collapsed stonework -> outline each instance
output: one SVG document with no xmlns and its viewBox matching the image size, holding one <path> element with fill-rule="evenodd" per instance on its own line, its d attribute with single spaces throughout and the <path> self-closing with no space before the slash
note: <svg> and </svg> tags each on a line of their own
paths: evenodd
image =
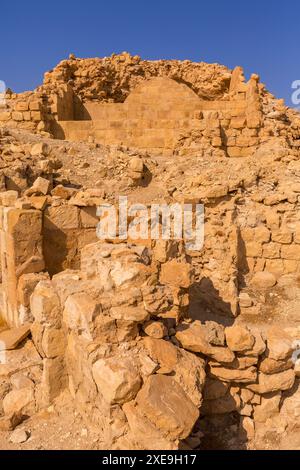
<svg viewBox="0 0 300 470">
<path fill-rule="evenodd" d="M 171 61 L 146 62 L 125 53 L 105 59 L 77 59 L 72 56 L 69 60 L 63 61 L 52 71 L 45 74 L 44 84 L 33 93 L 29 92 L 19 96 L 7 94 L 8 109 L 0 113 L 0 122 L 5 122 L 24 129 L 33 130 L 52 135 L 57 138 L 78 141 L 92 141 L 109 145 L 122 145 L 160 152 L 172 153 L 185 152 L 186 141 L 192 139 L 198 151 L 220 151 L 231 157 L 249 156 L 253 154 L 261 142 L 265 142 L 271 135 L 267 120 L 263 119 L 262 109 L 268 95 L 264 85 L 259 83 L 259 75 L 253 74 L 247 84 L 241 67 L 236 67 L 232 74 L 221 66 L 199 63 Z M 284 104 L 279 99 L 272 119 L 285 111 Z M 280 131 L 284 135 L 289 130 L 283 127 Z"/>
<path fill-rule="evenodd" d="M 0 331 L 0 348 L 6 352 L 5 363 L 0 364 L 0 429 L 8 430 L 55 403 L 67 389 L 76 409 L 98 429 L 104 448 L 135 449 L 219 448 L 254 448 L 279 447 L 299 430 L 299 364 L 296 345 L 299 340 L 300 200 L 299 115 L 268 93 L 255 74 L 246 83 L 240 66 L 232 71 L 216 65 L 161 61 L 150 63 L 125 54 L 105 59 L 68 59 L 45 76 L 44 84 L 35 91 L 17 95 L 10 93 L 5 110 L 0 113 L 1 176 L 0 213 L 1 267 L 2 277 L 0 311 L 4 325 Z M 117 203 L 119 195 L 127 195 L 130 203 L 205 203 L 205 233 L 203 250 L 191 251 L 182 240 L 97 240 L 96 229 L 99 219 L 95 211 L 101 203 Z"/>
</svg>

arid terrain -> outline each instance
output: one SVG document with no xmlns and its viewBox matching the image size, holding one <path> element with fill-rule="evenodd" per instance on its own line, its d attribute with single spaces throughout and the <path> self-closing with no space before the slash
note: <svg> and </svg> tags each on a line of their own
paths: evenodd
<svg viewBox="0 0 300 470">
<path fill-rule="evenodd" d="M 126 53 L 105 58 L 80 59 L 72 55 L 45 74 L 43 83 L 33 91 L 17 94 L 8 89 L 0 111 L 0 243 L 1 247 L 0 336 L 0 449 L 250 449 L 300 449 L 300 114 L 273 96 L 255 73 L 246 81 L 241 66 L 231 70 L 222 65 L 179 61 L 147 61 Z M 192 249 L 185 238 L 152 239 L 150 210 L 153 205 L 204 205 L 204 243 L 201 249 Z M 100 219 L 97 207 L 110 204 L 117 208 L 117 222 L 120 218 L 119 196 L 128 196 L 127 224 L 135 218 L 130 208 L 139 203 L 147 210 L 148 237 L 98 238 L 96 229 Z"/>
</svg>

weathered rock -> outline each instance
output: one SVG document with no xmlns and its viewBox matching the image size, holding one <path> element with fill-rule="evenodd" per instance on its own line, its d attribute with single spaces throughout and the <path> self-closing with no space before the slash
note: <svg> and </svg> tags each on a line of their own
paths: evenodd
<svg viewBox="0 0 300 470">
<path fill-rule="evenodd" d="M 174 260 L 169 261 L 162 265 L 161 269 L 160 278 L 161 283 L 176 287 L 180 287 L 187 288 L 191 285 L 193 273 L 191 265 L 174 259 Z"/>
<path fill-rule="evenodd" d="M 291 359 L 287 360 L 277 360 L 268 357 L 264 358 L 263 358 L 259 365 L 259 371 L 265 374 L 271 374 L 280 372 L 293 368 L 294 365 L 292 360 Z"/>
<path fill-rule="evenodd" d="M 166 438 L 144 414 L 142 408 L 137 405 L 134 401 L 123 404 L 123 410 L 125 413 L 131 433 L 129 437 L 130 441 L 134 443 L 136 449 L 163 450 L 175 450 L 177 447 L 176 443 Z M 128 442 L 127 444 L 125 448 L 129 448 Z"/>
<path fill-rule="evenodd" d="M 293 351 L 293 341 L 291 337 L 281 328 L 277 327 L 273 327 L 268 330 L 267 337 L 267 346 L 266 357 L 277 360 L 284 360 L 288 358 L 292 355 Z"/>
<path fill-rule="evenodd" d="M 271 374 L 267 375 L 260 372 L 258 374 L 258 384 L 249 384 L 248 387 L 255 392 L 260 394 L 264 394 L 279 391 L 289 390 L 293 385 L 295 381 L 295 374 L 293 370 L 289 369 L 289 370 L 281 372 L 275 374 Z"/>
<path fill-rule="evenodd" d="M 28 325 L 22 325 L 24 326 L 3 331 L 0 334 L 0 351 L 3 349 L 9 350 L 14 349 L 30 334 L 30 326 Z"/>
<path fill-rule="evenodd" d="M 139 408 L 142 412 L 156 428 L 160 430 L 164 436 L 171 440 L 182 439 L 186 438 L 190 433 L 199 415 L 199 411 L 186 394 L 182 388 L 172 377 L 161 375 L 153 375 L 148 378 L 136 398 L 136 402 Z M 184 402 L 184 407 L 181 406 Z"/>
<path fill-rule="evenodd" d="M 248 293 L 244 293 L 244 292 L 239 295 L 239 303 L 240 307 L 245 308 L 251 307 L 253 303 Z"/>
<path fill-rule="evenodd" d="M 198 322 L 194 322 L 191 324 L 184 325 L 186 324 L 181 325 L 177 328 L 176 337 L 184 349 L 194 352 L 201 353 L 210 357 L 214 359 L 219 362 L 232 362 L 234 359 L 234 354 L 229 348 L 220 346 L 213 346 L 209 344 L 207 337 L 207 333 L 205 328 Z"/>
<path fill-rule="evenodd" d="M 257 378 L 257 370 L 255 367 L 251 367 L 244 369 L 238 370 L 240 369 L 231 369 L 223 367 L 215 367 L 210 364 L 210 374 L 214 377 L 216 377 L 221 380 L 226 382 L 249 383 L 255 382 Z"/>
<path fill-rule="evenodd" d="M 42 349 L 44 353 L 46 358 L 54 358 L 58 356 L 62 356 L 65 351 L 66 343 L 65 334 L 62 329 L 46 328 L 43 333 L 41 345 Z"/>
<path fill-rule="evenodd" d="M 175 373 L 174 378 L 180 385 L 184 390 L 193 403 L 199 408 L 202 402 L 202 392 L 204 385 L 206 381 L 206 374 L 205 369 L 206 361 L 203 359 L 193 354 L 182 349 L 180 349 L 176 366 L 175 367 Z"/>
<path fill-rule="evenodd" d="M 144 337 L 142 343 L 150 357 L 160 366 L 159 372 L 166 374 L 170 373 L 174 370 L 176 365 L 178 361 L 178 351 L 176 347 L 170 342 L 162 339 L 157 339 L 149 337 Z"/>
<path fill-rule="evenodd" d="M 252 332 L 252 333 L 254 337 L 254 343 L 252 347 L 252 348 L 243 351 L 242 354 L 245 356 L 259 356 L 265 352 L 266 348 L 266 344 L 262 337 L 260 333 L 256 332 Z"/>
<path fill-rule="evenodd" d="M 245 327 L 240 326 L 235 326 L 225 328 L 225 335 L 227 344 L 229 348 L 233 351 L 239 352 L 251 349 L 255 343 L 255 339 L 249 330 Z"/>
<path fill-rule="evenodd" d="M 143 331 L 149 336 L 157 339 L 161 339 L 168 334 L 168 331 L 166 327 L 162 322 L 158 321 L 148 321 L 150 322 L 146 322 L 143 326 Z"/>
<path fill-rule="evenodd" d="M 15 444 L 20 444 L 26 442 L 30 436 L 30 434 L 27 430 L 21 429 L 16 429 L 10 436 L 9 441 Z"/>
<path fill-rule="evenodd" d="M 267 271 L 262 271 L 264 272 L 259 272 L 255 273 L 251 281 L 251 285 L 259 289 L 266 289 L 275 286 L 276 282 L 276 277 L 271 273 Z"/>
<path fill-rule="evenodd" d="M 111 308 L 110 313 L 111 317 L 120 320 L 132 321 L 139 322 L 143 322 L 148 319 L 149 315 L 149 313 L 142 307 L 136 307 L 123 306 L 119 307 L 115 307 Z"/>
<path fill-rule="evenodd" d="M 257 365 L 258 361 L 258 357 L 248 355 L 250 356 L 236 356 L 234 360 L 230 363 L 226 363 L 226 367 L 228 368 L 235 369 L 245 369 L 249 367 Z M 222 365 L 218 363 L 211 361 L 211 364 L 217 366 L 217 367 Z"/>
<path fill-rule="evenodd" d="M 3 400 L 3 407 L 5 415 L 10 415 L 14 414 L 25 416 L 30 416 L 34 414 L 35 410 L 35 403 L 34 392 L 33 387 L 26 387 L 19 390 L 13 390 L 6 395 Z"/>
<path fill-rule="evenodd" d="M 225 344 L 225 328 L 221 325 L 213 321 L 206 321 L 204 325 L 205 330 L 206 328 L 207 339 L 210 344 L 216 346 L 224 346 Z"/>
<path fill-rule="evenodd" d="M 38 142 L 31 147 L 31 151 L 30 152 L 32 156 L 37 156 L 39 155 L 48 156 L 50 149 L 47 143 L 43 142 Z"/>
<path fill-rule="evenodd" d="M 38 177 L 34 182 L 32 186 L 32 187 L 25 191 L 25 195 L 27 196 L 36 195 L 44 195 L 44 196 L 48 194 L 50 187 L 50 182 L 47 178 Z"/>
<path fill-rule="evenodd" d="M 141 386 L 141 379 L 138 373 L 128 359 L 114 358 L 110 358 L 108 359 L 100 359 L 94 364 L 92 370 L 94 379 L 97 385 L 98 390 L 103 396 L 107 402 L 112 404 L 117 403 L 121 404 L 132 400 L 136 395 Z"/>
<path fill-rule="evenodd" d="M 35 320 L 40 323 L 49 325 L 54 326 L 60 326 L 61 322 L 61 310 L 60 301 L 58 296 L 51 282 L 52 281 L 40 281 L 36 287 L 30 299 L 30 305 L 31 311 Z"/>
<path fill-rule="evenodd" d="M 279 407 L 281 399 L 281 394 L 277 392 L 275 395 L 268 397 L 262 397 L 261 404 L 255 407 L 254 416 L 254 421 L 259 422 L 265 422 L 268 420 L 267 419 L 271 418 L 279 413 Z"/>
<path fill-rule="evenodd" d="M 89 293 L 79 292 L 71 295 L 67 298 L 64 309 L 63 314 L 63 319 L 66 326 L 70 329 L 76 331 L 81 334 L 87 339 L 92 339 L 95 324 L 94 323 L 95 319 L 100 313 L 101 309 L 100 304 L 90 297 Z"/>
<path fill-rule="evenodd" d="M 41 383 L 38 390 L 38 403 L 40 408 L 51 405 L 54 399 L 63 391 L 66 386 L 67 381 L 65 365 L 65 358 L 60 356 L 51 359 L 47 358 L 43 359 L 43 371 L 42 376 Z"/>
</svg>

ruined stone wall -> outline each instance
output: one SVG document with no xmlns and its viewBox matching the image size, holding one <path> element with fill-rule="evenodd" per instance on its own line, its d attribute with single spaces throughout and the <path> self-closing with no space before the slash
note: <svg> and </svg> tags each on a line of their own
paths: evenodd
<svg viewBox="0 0 300 470">
<path fill-rule="evenodd" d="M 19 95 L 8 93 L 6 106 L 0 111 L 0 125 L 6 125 L 41 133 L 41 135 L 76 141 L 91 141 L 107 145 L 120 145 L 161 152 L 183 153 L 190 151 L 203 151 L 214 152 L 231 157 L 251 157 L 260 144 L 269 140 L 278 133 L 284 137 L 288 136 L 290 143 L 294 145 L 293 140 L 299 141 L 299 126 L 295 123 L 291 132 L 289 119 L 294 117 L 288 112 L 283 103 L 275 103 L 275 110 L 269 112 L 271 98 L 254 73 L 246 84 L 242 68 L 237 66 L 231 74 L 213 66 L 180 62 L 172 65 L 165 62 L 142 66 L 143 76 L 135 80 L 135 72 L 130 67 L 131 60 L 138 60 L 125 55 L 123 59 L 113 58 L 112 62 L 105 60 L 86 66 L 84 61 L 76 60 L 65 61 L 45 77 L 45 84 L 33 92 L 24 93 Z M 104 84 L 101 70 L 111 74 L 111 65 L 119 64 L 127 70 L 125 83 L 118 81 L 119 71 L 113 73 L 115 82 L 109 81 L 110 85 L 117 88 L 112 92 L 107 90 L 108 84 Z M 89 89 L 94 86 L 95 91 L 104 86 L 104 90 L 96 97 L 91 98 Z M 192 70 L 189 80 L 182 78 L 181 68 Z M 102 76 L 100 86 L 97 82 L 97 72 Z M 98 71 L 90 75 L 88 71 L 90 67 Z M 274 135 L 274 122 L 279 121 Z M 106 98 L 111 93 L 114 98 Z"/>
<path fill-rule="evenodd" d="M 77 141 L 91 139 L 96 142 L 106 144 L 115 144 L 146 149 L 153 149 L 172 150 L 183 145 L 190 132 L 198 133 L 199 148 L 204 142 L 217 149 L 221 147 L 230 157 L 251 156 L 260 142 L 259 130 L 262 125 L 262 117 L 259 93 L 257 82 L 258 77 L 253 76 L 248 84 L 243 81 L 245 77 L 240 77 L 240 88 L 232 86 L 230 99 L 217 101 L 201 101 L 193 91 L 185 85 L 168 78 L 157 78 L 144 82 L 129 95 L 123 104 L 103 103 L 105 104 L 85 103 L 85 120 L 63 122 L 59 117 L 54 132 L 55 136 Z M 232 80 L 237 73 L 235 70 Z"/>
</svg>

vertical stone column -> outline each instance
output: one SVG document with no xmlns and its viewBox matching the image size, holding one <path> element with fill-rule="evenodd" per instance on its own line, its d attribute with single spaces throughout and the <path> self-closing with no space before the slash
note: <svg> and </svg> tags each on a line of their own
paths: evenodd
<svg viewBox="0 0 300 470">
<path fill-rule="evenodd" d="M 24 274 L 41 272 L 44 268 L 44 262 L 42 248 L 42 211 L 18 209 L 14 207 L 0 207 L 0 228 L 1 250 L 2 286 L 3 298 L 2 315 L 9 326 L 19 326 L 22 322 L 21 311 L 17 294 L 19 278 Z"/>
<path fill-rule="evenodd" d="M 262 109 L 258 85 L 259 80 L 259 76 L 255 74 L 252 74 L 250 79 L 247 85 L 246 97 L 247 107 L 246 111 L 247 125 L 248 128 L 257 128 L 261 127 L 262 121 Z"/>
</svg>

